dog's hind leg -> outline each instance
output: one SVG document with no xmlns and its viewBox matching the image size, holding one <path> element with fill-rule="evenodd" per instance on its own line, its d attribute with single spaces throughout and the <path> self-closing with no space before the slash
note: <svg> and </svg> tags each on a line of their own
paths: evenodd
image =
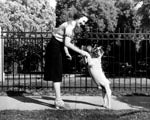
<svg viewBox="0 0 150 120">
<path fill-rule="evenodd" d="M 107 108 L 110 109 L 111 107 L 111 94 L 112 92 L 109 85 L 106 85 L 105 87 L 107 100 Z"/>
<path fill-rule="evenodd" d="M 101 86 L 102 90 L 102 94 L 103 102 L 103 106 L 106 107 L 107 100 L 106 97 L 106 92 L 105 87 Z"/>
</svg>

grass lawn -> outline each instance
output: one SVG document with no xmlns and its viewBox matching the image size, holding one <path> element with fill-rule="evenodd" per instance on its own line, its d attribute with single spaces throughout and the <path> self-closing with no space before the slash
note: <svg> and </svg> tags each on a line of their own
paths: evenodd
<svg viewBox="0 0 150 120">
<path fill-rule="evenodd" d="M 110 110 L 104 109 L 86 110 L 81 110 L 75 109 L 77 110 L 42 110 L 26 111 L 12 110 L 8 110 L 0 111 L 0 120 L 150 120 L 150 109 L 132 110 Z M 82 89 L 78 90 L 76 89 L 74 90 L 64 90 L 63 93 L 65 95 L 71 95 L 75 94 L 82 95 L 98 95 L 97 89 L 91 89 L 85 92 L 85 90 L 82 91 Z M 31 95 L 37 94 L 36 93 L 37 91 L 38 95 L 42 94 L 49 95 L 48 93 L 53 93 L 53 89 L 52 91 L 43 90 L 35 91 L 33 90 Z M 16 93 L 12 93 L 12 95 L 19 95 Z M 118 94 L 117 93 L 115 90 L 114 93 Z M 118 97 L 123 95 L 121 94 Z M 127 94 L 125 91 L 124 94 L 126 93 Z M 24 94 L 27 95 L 29 94 Z"/>
<path fill-rule="evenodd" d="M 102 110 L 97 109 L 93 110 L 46 110 L 28 111 L 8 110 L 0 111 L 0 120 L 150 120 L 150 109 L 134 110 Z M 133 79 L 120 80 L 119 78 L 119 82 L 118 84 L 117 80 L 112 79 L 112 84 L 114 88 L 112 89 L 113 95 L 117 96 L 117 97 L 129 95 L 128 96 L 136 95 L 137 96 L 144 95 L 148 96 L 150 95 L 150 91 L 149 84 L 150 86 L 150 82 L 149 78 L 148 80 L 135 79 L 131 78 Z M 93 84 L 89 78 L 88 79 L 88 80 L 84 78 L 82 79 L 76 78 L 78 79 L 72 80 L 71 81 L 72 78 L 69 79 L 68 80 L 66 79 L 63 83 L 62 95 L 88 95 L 92 96 L 102 94 L 95 88 L 87 88 L 87 90 L 84 88 L 86 84 L 87 85 L 91 86 L 91 83 L 94 87 L 94 82 Z M 35 89 L 31 87 L 31 89 L 26 88 L 25 93 L 20 92 L 20 90 L 16 92 L 12 91 L 11 90 L 6 93 L 4 92 L 0 92 L 0 95 L 8 95 L 8 93 L 11 95 L 39 95 L 46 95 L 50 96 L 54 94 L 54 90 L 52 89 L 43 88 Z M 33 79 L 33 81 L 31 81 L 31 83 L 35 83 L 36 87 L 40 82 L 39 87 L 41 84 L 41 80 L 37 80 L 37 81 Z M 5 84 L 13 84 L 18 83 L 18 81 L 12 82 L 13 83 L 9 82 Z M 42 81 L 42 85 L 43 85 L 47 86 L 48 84 L 47 83 Z M 70 85 L 72 85 L 72 87 L 78 87 L 76 88 L 66 88 Z M 20 81 L 19 84 L 22 82 L 23 86 L 24 84 L 24 80 Z M 139 83 L 140 86 L 135 89 L 135 84 L 137 87 Z M 29 80 L 26 84 L 26 85 L 30 83 L 30 82 Z M 116 88 L 119 84 L 120 88 Z M 147 91 L 146 88 L 144 89 L 145 86 L 147 86 Z M 77 88 L 79 87 L 84 87 L 82 88 Z M 124 97 L 123 100 L 125 100 Z M 125 82 L 126 84 L 123 83 Z"/>
<path fill-rule="evenodd" d="M 8 110 L 4 111 L 0 111 L 0 120 L 150 120 L 150 111 L 146 110 L 139 110 L 141 111 L 133 110 L 123 110 L 119 111 L 109 110 L 51 110 L 33 111 L 21 111 L 11 110 Z"/>
</svg>

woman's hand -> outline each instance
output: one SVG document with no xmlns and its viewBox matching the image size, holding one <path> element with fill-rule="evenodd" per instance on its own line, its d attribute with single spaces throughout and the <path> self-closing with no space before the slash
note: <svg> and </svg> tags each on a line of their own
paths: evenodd
<svg viewBox="0 0 150 120">
<path fill-rule="evenodd" d="M 70 54 L 66 54 L 66 56 L 68 60 L 72 60 L 72 56 Z"/>
<path fill-rule="evenodd" d="M 71 56 L 67 47 L 65 46 L 64 45 L 64 50 L 67 58 L 68 60 L 72 60 L 72 56 Z"/>
<path fill-rule="evenodd" d="M 82 50 L 81 54 L 86 57 L 89 58 L 91 57 L 89 53 L 85 51 Z"/>
<path fill-rule="evenodd" d="M 82 51 L 82 55 L 83 55 L 86 63 L 88 63 L 88 66 L 93 66 L 93 62 L 89 53 L 85 51 Z"/>
</svg>

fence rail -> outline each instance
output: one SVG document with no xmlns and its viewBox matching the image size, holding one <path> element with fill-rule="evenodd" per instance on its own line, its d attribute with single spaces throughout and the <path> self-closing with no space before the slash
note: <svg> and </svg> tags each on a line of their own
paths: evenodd
<svg viewBox="0 0 150 120">
<path fill-rule="evenodd" d="M 89 32 L 82 35 L 82 38 L 76 38 L 77 43 L 76 43 L 79 47 L 84 46 L 90 45 L 95 46 L 95 45 L 99 46 L 103 46 L 105 53 L 102 59 L 103 70 L 108 78 L 111 82 L 111 87 L 114 89 L 123 89 L 146 90 L 150 90 L 150 53 L 149 55 L 150 49 L 150 33 L 141 32 L 125 33 L 107 33 L 93 32 L 89 31 Z M 4 79 L 0 81 L 0 90 L 18 89 L 22 89 L 35 88 L 35 89 L 42 88 L 51 88 L 53 87 L 51 82 L 47 82 L 43 80 L 45 48 L 51 37 L 51 32 L 19 32 L 1 31 L 1 41 L 4 41 L 4 65 L 5 81 Z M 64 88 L 86 88 L 84 89 L 92 88 L 96 88 L 96 84 L 91 79 L 87 71 L 86 66 L 82 62 L 82 57 L 72 51 L 70 51 L 73 57 L 73 61 L 69 61 L 63 57 L 64 67 L 63 83 L 62 86 Z"/>
</svg>

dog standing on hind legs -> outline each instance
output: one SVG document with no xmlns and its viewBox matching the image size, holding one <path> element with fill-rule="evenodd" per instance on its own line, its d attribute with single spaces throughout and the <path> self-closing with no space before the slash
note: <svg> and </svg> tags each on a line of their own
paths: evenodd
<svg viewBox="0 0 150 120">
<path fill-rule="evenodd" d="M 101 89 L 102 87 L 102 91 L 103 103 L 104 101 L 103 106 L 109 109 L 111 108 L 111 95 L 110 82 L 106 77 L 102 69 L 101 59 L 104 53 L 104 50 L 103 52 L 102 47 L 100 47 L 92 48 L 91 46 L 87 46 L 87 48 L 86 48 L 89 53 L 91 56 L 87 58 L 85 56 L 85 62 L 87 63 L 88 69 L 89 72 L 92 78 L 96 83 L 98 85 L 98 89 Z"/>
</svg>

